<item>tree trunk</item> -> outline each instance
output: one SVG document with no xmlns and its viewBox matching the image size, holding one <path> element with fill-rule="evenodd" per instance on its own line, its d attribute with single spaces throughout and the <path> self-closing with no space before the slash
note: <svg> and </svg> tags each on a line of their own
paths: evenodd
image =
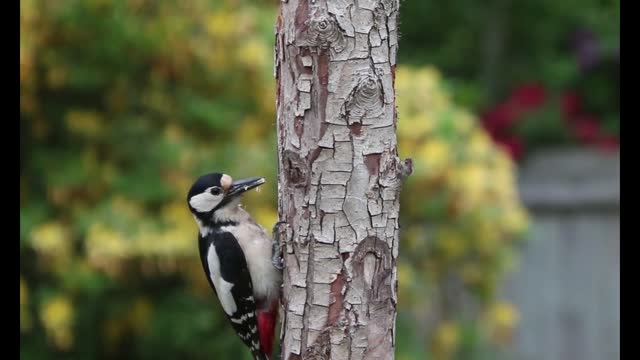
<svg viewBox="0 0 640 360">
<path fill-rule="evenodd" d="M 394 84 L 399 0 L 282 0 L 276 31 L 275 72 L 277 80 L 277 115 L 279 171 L 279 213 L 282 224 L 279 230 L 285 265 L 284 273 L 281 344 L 282 359 L 394 359 L 397 276 L 399 196 L 402 178 L 411 172 L 411 160 L 402 162 L 397 158 L 396 119 Z"/>
</svg>

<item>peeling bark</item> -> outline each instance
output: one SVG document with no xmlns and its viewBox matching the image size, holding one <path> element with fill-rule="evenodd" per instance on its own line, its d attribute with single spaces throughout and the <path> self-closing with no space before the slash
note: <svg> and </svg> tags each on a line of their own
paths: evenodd
<svg viewBox="0 0 640 360">
<path fill-rule="evenodd" d="M 277 111 L 279 174 L 278 184 L 280 221 L 284 224 L 281 237 L 285 267 L 284 272 L 281 343 L 282 359 L 394 359 L 396 321 L 399 196 L 402 179 L 411 172 L 411 160 L 401 161 L 397 158 L 396 117 L 394 85 L 399 0 L 282 0 L 276 29 L 275 74 L 277 81 Z"/>
</svg>

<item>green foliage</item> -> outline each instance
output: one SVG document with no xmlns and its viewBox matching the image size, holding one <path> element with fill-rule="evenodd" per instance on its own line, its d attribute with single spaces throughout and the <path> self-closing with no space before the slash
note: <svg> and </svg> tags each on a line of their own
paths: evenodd
<svg viewBox="0 0 640 360">
<path fill-rule="evenodd" d="M 267 227 L 275 220 L 275 149 L 273 130 L 275 86 L 270 67 L 272 22 L 276 9 L 245 1 L 237 11 L 235 2 L 71 1 L 60 3 L 33 0 L 21 2 L 21 232 L 21 280 L 25 315 L 21 345 L 26 359 L 63 355 L 73 358 L 211 358 L 211 354 L 224 353 L 240 358 L 249 358 L 215 306 L 197 259 L 193 221 L 183 201 L 194 177 L 214 169 L 245 176 L 262 175 L 272 180 L 260 196 L 249 195 L 246 204 Z"/>
<path fill-rule="evenodd" d="M 572 140 L 565 130 L 566 122 L 558 108 L 557 102 L 551 102 L 530 113 L 523 115 L 521 119 L 514 125 L 516 134 L 526 134 L 528 145 L 532 147 L 537 147 L 561 143 L 567 143 Z"/>
<path fill-rule="evenodd" d="M 540 81 L 556 90 L 579 85 L 580 79 L 575 58 L 570 49 L 572 32 L 583 29 L 590 29 L 595 33 L 605 52 L 611 52 L 619 48 L 620 36 L 620 0 L 573 0 L 561 1 L 547 0 L 527 1 L 493 0 L 480 2 L 469 0 L 453 0 L 445 2 L 423 1 L 403 1 L 401 10 L 402 32 L 400 57 L 402 61 L 418 64 L 432 64 L 457 81 L 454 92 L 455 100 L 476 110 L 488 107 L 505 98 L 511 89 L 521 83 L 533 81 Z M 619 86 L 610 79 L 598 81 L 598 88 L 612 90 Z M 589 92 L 596 89 L 592 87 L 583 87 Z"/>
<path fill-rule="evenodd" d="M 230 358 L 249 359 L 249 355 L 226 323 L 207 283 L 196 255 L 196 229 L 184 199 L 194 177 L 214 169 L 242 176 L 264 176 L 269 180 L 260 193 L 247 194 L 245 205 L 267 229 L 276 221 L 275 83 L 272 74 L 272 42 L 276 10 L 272 3 L 245 0 L 221 1 L 74 0 L 63 2 L 27 0 L 21 2 L 21 114 L 20 245 L 21 356 L 28 359 L 173 358 L 203 359 L 222 354 Z M 515 197 L 512 164 L 489 140 L 471 116 L 452 102 L 446 85 L 432 68 L 397 68 L 400 152 L 415 159 L 416 173 L 409 178 L 402 202 L 403 233 L 399 268 L 399 359 L 422 353 L 439 358 L 465 348 L 467 329 L 488 341 L 513 328 L 517 312 L 496 298 L 495 289 L 514 254 L 516 241 L 526 226 L 526 215 Z M 452 276 L 480 308 L 470 325 L 445 313 L 426 334 L 420 325 L 425 317 L 441 313 L 440 302 Z"/>
</svg>

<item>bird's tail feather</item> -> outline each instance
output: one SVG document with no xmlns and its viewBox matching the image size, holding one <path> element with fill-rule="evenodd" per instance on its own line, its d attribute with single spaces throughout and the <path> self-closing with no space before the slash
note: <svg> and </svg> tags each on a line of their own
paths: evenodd
<svg viewBox="0 0 640 360">
<path fill-rule="evenodd" d="M 260 344 L 263 351 L 266 355 L 270 357 L 273 349 L 273 343 L 275 331 L 275 327 L 277 322 L 278 311 L 277 306 L 277 302 L 275 302 L 265 311 L 259 312 L 257 315 L 258 325 L 258 329 L 260 340 Z"/>
</svg>

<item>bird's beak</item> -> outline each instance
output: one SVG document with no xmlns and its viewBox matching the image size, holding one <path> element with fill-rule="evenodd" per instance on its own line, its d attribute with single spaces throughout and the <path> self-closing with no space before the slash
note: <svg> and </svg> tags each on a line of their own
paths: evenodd
<svg viewBox="0 0 640 360">
<path fill-rule="evenodd" d="M 240 195 L 245 192 L 252 189 L 257 187 L 265 183 L 267 181 L 261 177 L 254 177 L 252 178 L 242 179 L 233 181 L 227 193 L 226 197 L 234 197 Z"/>
</svg>

